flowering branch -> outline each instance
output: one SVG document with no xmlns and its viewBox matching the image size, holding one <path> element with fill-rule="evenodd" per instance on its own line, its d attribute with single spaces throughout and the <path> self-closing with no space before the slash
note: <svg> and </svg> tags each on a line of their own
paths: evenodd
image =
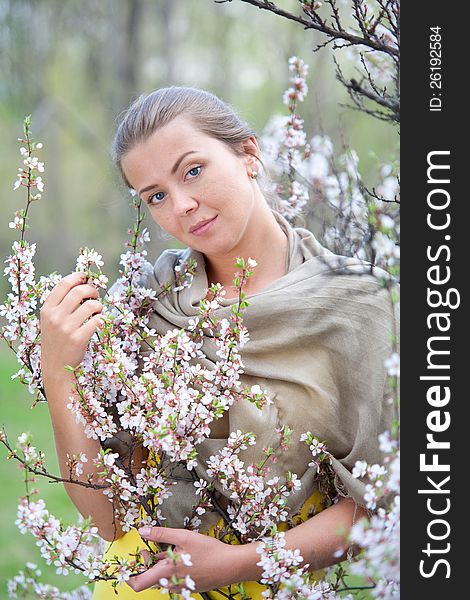
<svg viewBox="0 0 470 600">
<path fill-rule="evenodd" d="M 49 473 L 45 467 L 44 456 L 42 452 L 36 450 L 31 444 L 31 440 L 30 436 L 24 433 L 17 439 L 24 456 L 19 456 L 17 450 L 12 448 L 9 442 L 4 428 L 0 434 L 0 441 L 7 449 L 9 453 L 7 458 L 16 460 L 30 474 L 44 477 L 50 480 L 50 482 L 74 484 L 93 489 L 107 489 L 107 485 L 94 484 L 75 479 L 71 476 L 67 479 Z M 75 466 L 70 469 L 77 468 L 78 460 L 74 459 Z M 82 462 L 84 457 L 86 462 L 86 457 L 82 456 Z"/>
<path fill-rule="evenodd" d="M 395 164 L 384 165 L 380 171 L 380 180 L 371 193 L 363 182 L 359 169 L 359 157 L 354 150 L 343 149 L 343 153 L 336 157 L 331 139 L 325 135 L 314 135 L 308 143 L 303 127 L 303 120 L 296 114 L 298 101 L 303 101 L 308 90 L 305 80 L 307 68 L 301 59 L 293 56 L 289 61 L 289 69 L 293 74 L 290 80 L 290 86 L 283 96 L 283 101 L 288 106 L 290 117 L 273 117 L 266 127 L 261 140 L 267 166 L 275 176 L 275 190 L 279 198 L 279 210 L 287 220 L 294 221 L 303 213 L 308 203 L 323 208 L 324 218 L 320 224 L 325 245 L 336 254 L 344 256 L 354 256 L 370 263 L 371 267 L 378 266 L 398 277 L 400 256 L 399 235 L 399 175 Z"/>
</svg>

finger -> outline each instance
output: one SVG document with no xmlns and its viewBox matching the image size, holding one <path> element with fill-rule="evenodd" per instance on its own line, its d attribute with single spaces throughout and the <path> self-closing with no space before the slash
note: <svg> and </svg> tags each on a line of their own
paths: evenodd
<svg viewBox="0 0 470 600">
<path fill-rule="evenodd" d="M 95 287 L 89 284 L 78 284 L 69 291 L 60 304 L 60 309 L 64 311 L 66 314 L 70 314 L 77 310 L 85 300 L 99 298 L 99 292 Z"/>
<path fill-rule="evenodd" d="M 104 317 L 100 314 L 93 316 L 85 323 L 80 327 L 78 331 L 80 335 L 83 340 L 88 341 L 92 336 L 98 328 Z"/>
<path fill-rule="evenodd" d="M 100 301 L 96 300 L 87 300 L 82 304 L 74 311 L 70 317 L 69 322 L 72 326 L 77 327 L 81 326 L 92 316 L 99 314 L 103 311 L 103 306 Z"/>
<path fill-rule="evenodd" d="M 153 541 L 157 543 L 167 543 L 173 545 L 182 545 L 187 538 L 189 533 L 189 530 L 166 527 L 141 527 L 138 531 L 142 538 Z"/>
<path fill-rule="evenodd" d="M 160 579 L 165 578 L 170 579 L 174 571 L 171 561 L 162 561 L 141 574 L 132 577 L 126 582 L 135 592 L 139 592 L 152 587 L 152 586 L 159 585 Z"/>
<path fill-rule="evenodd" d="M 144 561 L 144 563 L 147 567 L 149 564 L 149 560 L 152 555 L 148 550 L 142 550 L 141 553 L 140 553 Z"/>
<path fill-rule="evenodd" d="M 84 273 L 76 272 L 64 277 L 56 284 L 49 294 L 44 304 L 46 306 L 56 306 L 61 303 L 64 298 L 69 292 L 74 287 L 85 282 L 86 280 L 86 274 Z"/>
<path fill-rule="evenodd" d="M 166 552 L 161 552 L 153 554 L 147 550 L 142 550 L 141 553 L 142 556 L 146 565 L 148 566 L 152 566 L 158 562 L 164 559 L 168 558 L 168 556 Z"/>
<path fill-rule="evenodd" d="M 147 570 L 158 563 L 160 561 L 169 558 L 165 552 L 157 553 L 153 553 L 147 550 L 143 549 L 140 553 L 141 558 L 143 559 L 142 566 L 146 570 Z M 146 572 L 143 569 L 142 572 Z"/>
</svg>

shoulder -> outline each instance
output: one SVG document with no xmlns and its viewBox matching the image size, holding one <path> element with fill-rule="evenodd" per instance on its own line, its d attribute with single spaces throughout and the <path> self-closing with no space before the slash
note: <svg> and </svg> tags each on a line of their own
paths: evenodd
<svg viewBox="0 0 470 600">
<path fill-rule="evenodd" d="M 380 324 L 385 328 L 396 327 L 399 317 L 399 281 L 384 270 L 358 258 L 329 254 L 314 259 L 320 263 L 315 269 L 317 276 L 312 279 L 309 284 L 312 291 L 312 295 L 317 296 L 325 311 L 331 314 L 342 315 L 348 321 L 364 328 Z"/>
<path fill-rule="evenodd" d="M 316 256 L 311 259 L 312 265 L 308 270 L 309 274 L 313 276 L 312 285 L 317 286 L 321 285 L 323 287 L 327 286 L 338 290 L 338 295 L 342 292 L 347 295 L 355 291 L 360 292 L 386 290 L 398 290 L 399 284 L 396 278 L 381 268 L 377 267 L 366 261 L 356 258 L 328 253 Z"/>
</svg>

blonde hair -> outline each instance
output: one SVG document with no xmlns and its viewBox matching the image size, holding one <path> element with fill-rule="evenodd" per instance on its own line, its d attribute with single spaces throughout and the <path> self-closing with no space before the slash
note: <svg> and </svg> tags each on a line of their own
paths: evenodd
<svg viewBox="0 0 470 600">
<path fill-rule="evenodd" d="M 129 186 L 121 165 L 122 158 L 137 144 L 146 140 L 158 129 L 164 126 L 177 117 L 183 115 L 189 118 L 200 131 L 224 143 L 237 155 L 242 155 L 241 143 L 253 136 L 257 137 L 255 132 L 245 122 L 241 120 L 232 108 L 212 93 L 197 88 L 172 86 L 161 88 L 140 96 L 121 116 L 116 132 L 112 148 L 113 160 L 118 167 L 125 182 Z"/>
</svg>

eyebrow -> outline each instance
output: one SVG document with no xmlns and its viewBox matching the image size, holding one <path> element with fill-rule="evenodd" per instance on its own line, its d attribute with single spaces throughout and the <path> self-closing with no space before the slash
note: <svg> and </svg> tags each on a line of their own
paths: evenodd
<svg viewBox="0 0 470 600">
<path fill-rule="evenodd" d="M 192 150 L 185 153 L 178 158 L 172 168 L 171 173 L 172 174 L 174 174 L 186 156 L 197 152 L 196 150 Z M 142 189 L 139 191 L 139 195 L 156 187 L 159 185 L 155 183 Z"/>
</svg>

